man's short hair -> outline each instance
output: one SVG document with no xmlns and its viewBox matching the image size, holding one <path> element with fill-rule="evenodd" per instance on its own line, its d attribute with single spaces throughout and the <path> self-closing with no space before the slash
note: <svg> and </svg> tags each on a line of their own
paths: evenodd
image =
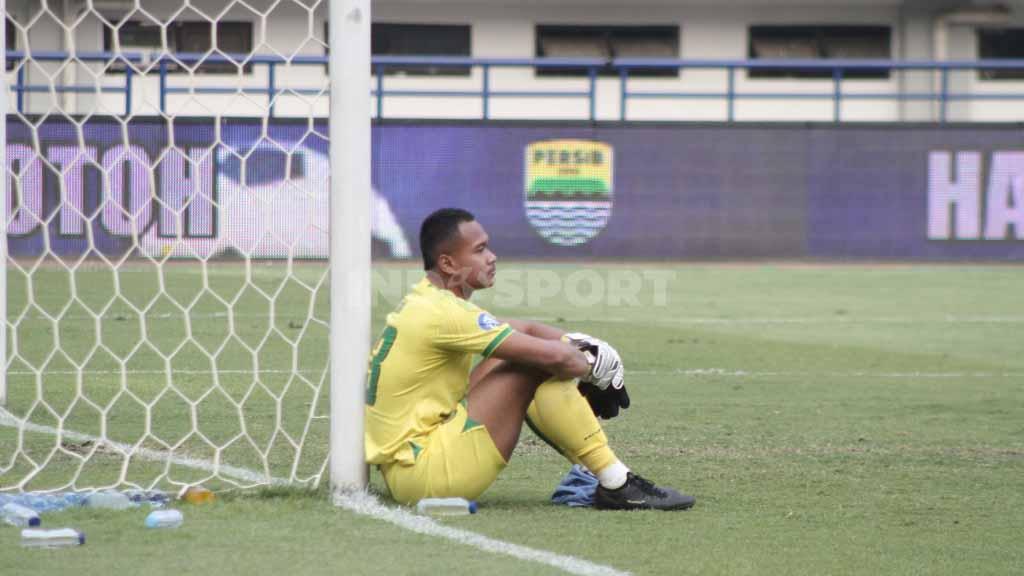
<svg viewBox="0 0 1024 576">
<path fill-rule="evenodd" d="M 425 270 L 429 270 L 435 267 L 442 248 L 459 234 L 459 225 L 463 222 L 473 222 L 475 218 L 473 214 L 465 210 L 457 208 L 442 208 L 432 213 L 423 221 L 420 231 L 420 246 Z"/>
</svg>

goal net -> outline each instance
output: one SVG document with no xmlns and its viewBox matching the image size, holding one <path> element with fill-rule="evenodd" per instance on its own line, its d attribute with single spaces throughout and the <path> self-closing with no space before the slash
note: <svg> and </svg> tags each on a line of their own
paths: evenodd
<svg viewBox="0 0 1024 576">
<path fill-rule="evenodd" d="M 359 2 L 308 0 L 143 0 L 54 2 L 7 0 L 6 227 L 6 381 L 0 385 L 0 490 L 174 489 L 201 484 L 213 489 L 284 483 L 313 486 L 327 481 L 331 441 L 331 353 L 330 193 L 351 180 L 331 177 L 330 141 L 345 128 L 328 125 L 331 77 L 351 75 L 353 68 L 327 66 L 329 12 L 349 10 L 346 26 L 370 26 L 359 18 Z M 349 379 L 365 370 L 365 345 L 357 342 L 344 359 Z M 349 443 L 349 469 L 361 464 L 361 435 Z M 360 254 L 344 263 L 350 275 L 359 275 Z M 349 411 L 353 420 L 361 419 L 362 401 Z M 338 305 L 362 306 L 357 297 Z M 335 119 L 353 110 L 334 110 Z"/>
</svg>

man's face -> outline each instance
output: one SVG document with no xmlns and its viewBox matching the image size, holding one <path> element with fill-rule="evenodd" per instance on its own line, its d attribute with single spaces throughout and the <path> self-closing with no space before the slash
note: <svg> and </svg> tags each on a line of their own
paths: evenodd
<svg viewBox="0 0 1024 576">
<path fill-rule="evenodd" d="M 475 221 L 461 223 L 459 227 L 460 237 L 456 241 L 455 246 L 450 255 L 454 270 L 450 271 L 453 281 L 464 283 L 474 290 L 482 289 L 490 287 L 494 284 L 496 269 L 496 256 L 490 249 L 488 243 L 489 237 L 480 223 Z"/>
</svg>

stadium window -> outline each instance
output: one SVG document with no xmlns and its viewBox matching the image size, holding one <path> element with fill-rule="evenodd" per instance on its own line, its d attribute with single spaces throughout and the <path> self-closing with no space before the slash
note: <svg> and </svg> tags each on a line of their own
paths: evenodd
<svg viewBox="0 0 1024 576">
<path fill-rule="evenodd" d="M 467 57 L 471 56 L 471 29 L 469 25 L 413 24 L 374 23 L 371 29 L 371 50 L 373 56 L 426 56 Z M 465 76 L 470 74 L 471 66 L 417 66 L 391 65 L 384 67 L 384 74 L 448 76 Z M 329 22 L 324 23 L 324 54 L 329 57 Z"/>
<path fill-rule="evenodd" d="M 679 58 L 679 26 L 593 26 L 537 25 L 535 32 L 535 56 L 542 58 L 598 58 L 610 61 L 616 58 Z M 579 67 L 558 67 L 554 68 L 539 68 L 535 71 L 538 76 L 586 76 L 589 70 Z M 678 77 L 678 69 L 632 69 L 629 76 L 646 77 Z M 598 74 L 604 76 L 614 76 L 619 73 L 609 65 L 599 69 Z"/>
<path fill-rule="evenodd" d="M 172 22 L 167 25 L 167 50 L 171 53 L 206 53 L 212 47 L 211 23 L 203 21 L 197 22 Z M 163 50 L 160 25 L 135 21 L 121 23 L 117 30 L 121 52 L 150 52 Z M 226 54 L 250 54 L 253 46 L 253 24 L 249 22 L 217 22 L 218 49 Z M 238 67 L 231 63 L 218 63 L 205 62 L 196 69 L 196 73 L 221 74 L 237 74 Z M 112 28 L 104 27 L 104 51 L 114 51 L 113 32 Z M 113 64 L 107 69 L 112 72 L 124 72 L 124 65 Z M 168 66 L 168 72 L 182 72 L 182 67 L 173 63 Z M 247 63 L 244 67 L 244 73 L 249 74 L 253 66 Z"/>
<path fill-rule="evenodd" d="M 220 53 L 231 55 L 250 55 L 253 48 L 253 24 L 249 22 L 217 22 L 217 46 Z M 174 29 L 175 41 L 175 51 L 183 53 L 205 53 L 212 48 L 212 31 L 210 22 L 178 22 Z M 237 74 L 238 66 L 229 62 L 205 62 L 196 69 L 196 73 L 219 74 Z M 243 67 L 243 73 L 251 73 L 252 65 L 248 64 Z"/>
<path fill-rule="evenodd" d="M 6 51 L 15 51 L 17 48 L 17 28 L 8 16 L 5 20 L 5 45 Z M 6 64 L 6 70 L 10 71 L 14 69 L 17 63 L 15 60 L 9 58 L 5 58 Z"/>
<path fill-rule="evenodd" d="M 978 42 L 978 53 L 980 59 L 1013 59 L 1024 60 L 1024 28 L 1011 28 L 987 29 L 983 28 L 977 30 Z M 982 80 L 1024 80 L 1024 69 L 980 69 L 977 76 Z"/>
<path fill-rule="evenodd" d="M 791 59 L 826 60 L 831 59 L 886 60 L 891 58 L 891 28 L 883 26 L 808 25 L 792 26 L 763 25 L 749 27 L 749 59 Z M 790 78 L 813 79 L 832 78 L 832 71 L 827 69 L 817 70 L 804 70 L 780 67 L 749 69 L 749 78 Z M 860 70 L 842 69 L 844 79 L 887 79 L 891 74 L 886 70 Z"/>
<path fill-rule="evenodd" d="M 376 56 L 446 56 L 467 57 L 471 56 L 470 25 L 412 24 L 390 23 L 373 23 L 371 37 L 372 54 Z M 449 75 L 464 76 L 470 73 L 470 66 L 447 67 L 439 66 L 389 66 L 385 68 L 385 74 L 426 75 Z"/>
</svg>

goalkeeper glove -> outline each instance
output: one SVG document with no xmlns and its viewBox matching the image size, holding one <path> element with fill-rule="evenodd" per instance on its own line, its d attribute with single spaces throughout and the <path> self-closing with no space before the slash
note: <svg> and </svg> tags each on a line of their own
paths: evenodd
<svg viewBox="0 0 1024 576">
<path fill-rule="evenodd" d="M 564 335 L 568 342 L 578 348 L 585 355 L 590 366 L 590 373 L 580 379 L 581 382 L 594 385 L 599 389 L 604 390 L 610 386 L 618 388 L 622 387 L 624 379 L 624 369 L 618 352 L 606 342 L 588 335 L 580 333 L 571 333 Z"/>
<path fill-rule="evenodd" d="M 624 368 L 618 352 L 604 341 L 582 333 L 568 333 L 565 338 L 572 344 L 579 348 L 586 355 L 591 367 L 591 373 L 579 381 L 578 390 L 587 400 L 596 416 L 607 420 L 617 416 L 620 410 L 630 407 L 630 399 L 624 385 Z"/>
<path fill-rule="evenodd" d="M 630 405 L 630 399 L 624 384 L 617 388 L 610 386 L 606 389 L 602 390 L 591 384 L 580 382 L 578 386 L 579 391 L 587 400 L 594 414 L 600 418 L 607 419 L 616 417 L 621 409 L 627 409 Z"/>
</svg>

